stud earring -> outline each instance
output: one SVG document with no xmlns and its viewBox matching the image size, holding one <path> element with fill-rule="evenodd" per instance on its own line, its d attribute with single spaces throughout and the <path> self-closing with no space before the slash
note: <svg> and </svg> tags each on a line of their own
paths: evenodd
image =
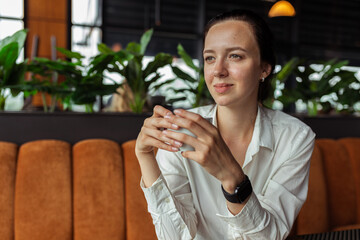
<svg viewBox="0 0 360 240">
<path fill-rule="evenodd" d="M 265 80 L 265 78 L 262 78 L 261 80 L 262 84 Z"/>
</svg>

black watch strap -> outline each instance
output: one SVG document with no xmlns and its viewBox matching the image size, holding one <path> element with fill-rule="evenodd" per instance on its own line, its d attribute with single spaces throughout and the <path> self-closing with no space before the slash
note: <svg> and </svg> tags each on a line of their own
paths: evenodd
<svg viewBox="0 0 360 240">
<path fill-rule="evenodd" d="M 243 203 L 252 192 L 252 186 L 248 176 L 245 175 L 245 180 L 238 185 L 235 189 L 234 193 L 232 194 L 229 193 L 225 191 L 222 185 L 221 186 L 223 193 L 225 197 L 229 202 L 236 203 Z"/>
</svg>

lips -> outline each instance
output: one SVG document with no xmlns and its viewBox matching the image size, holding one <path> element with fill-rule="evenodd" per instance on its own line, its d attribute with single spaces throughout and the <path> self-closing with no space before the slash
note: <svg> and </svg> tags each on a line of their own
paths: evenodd
<svg viewBox="0 0 360 240">
<path fill-rule="evenodd" d="M 219 93 L 224 93 L 230 89 L 233 85 L 234 84 L 222 83 L 217 83 L 219 84 L 215 84 L 214 87 L 216 92 Z"/>
</svg>

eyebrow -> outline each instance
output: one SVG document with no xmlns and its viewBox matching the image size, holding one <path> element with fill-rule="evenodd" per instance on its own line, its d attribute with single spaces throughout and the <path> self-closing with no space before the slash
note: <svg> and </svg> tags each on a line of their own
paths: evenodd
<svg viewBox="0 0 360 240">
<path fill-rule="evenodd" d="M 226 48 L 226 51 L 229 52 L 236 50 L 240 50 L 246 52 L 247 52 L 247 50 L 241 47 L 233 47 L 229 48 Z M 205 53 L 212 53 L 216 51 L 210 49 L 206 49 L 203 51 L 203 55 Z"/>
</svg>

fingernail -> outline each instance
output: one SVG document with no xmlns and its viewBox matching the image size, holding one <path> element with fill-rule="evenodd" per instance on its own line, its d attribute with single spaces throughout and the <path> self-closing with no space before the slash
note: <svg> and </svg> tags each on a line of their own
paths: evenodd
<svg viewBox="0 0 360 240">
<path fill-rule="evenodd" d="M 166 135 L 168 133 L 167 130 L 165 130 L 163 131 L 161 132 Z"/>
<path fill-rule="evenodd" d="M 177 151 L 179 151 L 179 149 L 175 147 L 172 147 L 172 150 Z"/>
<path fill-rule="evenodd" d="M 172 127 L 177 129 L 178 127 L 178 125 L 174 124 L 172 124 Z"/>
<path fill-rule="evenodd" d="M 169 119 L 171 118 L 170 115 L 165 115 L 164 118 Z"/>
<path fill-rule="evenodd" d="M 173 142 L 176 143 L 174 144 L 180 147 L 182 146 L 182 143 L 177 141 Z"/>
<path fill-rule="evenodd" d="M 177 109 L 173 111 L 175 112 L 174 113 L 176 114 L 180 114 L 181 112 L 181 110 Z"/>
</svg>

